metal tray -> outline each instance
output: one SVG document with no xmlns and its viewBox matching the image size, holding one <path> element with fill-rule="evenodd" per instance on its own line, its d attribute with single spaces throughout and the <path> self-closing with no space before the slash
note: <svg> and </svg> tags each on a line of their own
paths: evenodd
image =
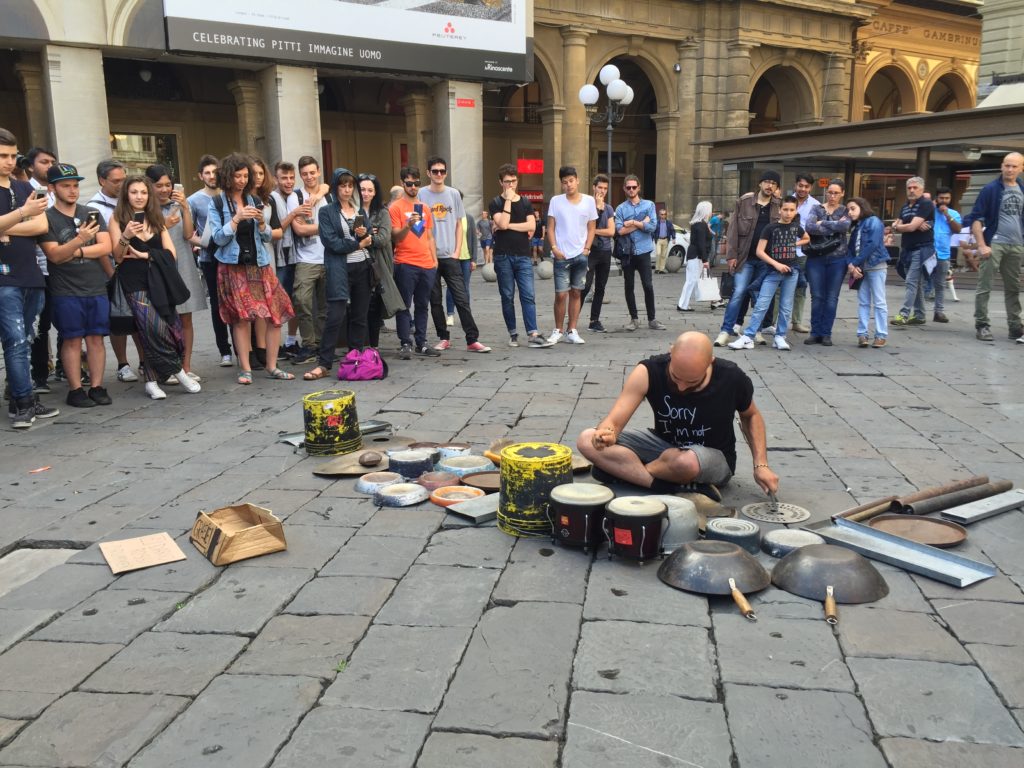
<svg viewBox="0 0 1024 768">
<path fill-rule="evenodd" d="M 922 544 L 944 549 L 956 546 L 966 540 L 968 532 L 961 526 L 949 521 L 915 515 L 895 514 L 885 514 L 871 518 L 866 525 L 872 528 Z"/>
<path fill-rule="evenodd" d="M 883 532 L 858 523 L 838 518 L 833 526 L 831 521 L 824 521 L 803 527 L 821 536 L 829 542 L 849 548 L 866 556 L 945 583 L 961 588 L 994 576 L 997 572 L 993 566 Z"/>
<path fill-rule="evenodd" d="M 1000 494 L 959 506 L 947 509 L 941 512 L 942 517 L 963 525 L 968 525 L 1024 505 L 1024 489 L 1017 488 Z"/>
</svg>

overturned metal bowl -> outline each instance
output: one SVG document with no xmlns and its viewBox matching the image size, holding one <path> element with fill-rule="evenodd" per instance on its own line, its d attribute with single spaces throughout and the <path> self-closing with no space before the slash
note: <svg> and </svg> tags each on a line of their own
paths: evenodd
<svg viewBox="0 0 1024 768">
<path fill-rule="evenodd" d="M 813 544 L 795 550 L 780 560 L 774 567 L 771 580 L 779 588 L 796 595 L 818 601 L 824 600 L 829 586 L 833 587 L 835 602 L 852 604 L 873 602 L 887 596 L 889 589 L 883 577 L 864 556 L 845 548 L 828 544 Z"/>
</svg>

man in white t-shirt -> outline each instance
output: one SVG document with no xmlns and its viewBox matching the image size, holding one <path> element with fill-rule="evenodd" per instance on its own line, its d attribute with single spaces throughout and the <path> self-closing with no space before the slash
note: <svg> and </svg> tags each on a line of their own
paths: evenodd
<svg viewBox="0 0 1024 768">
<path fill-rule="evenodd" d="M 595 234 L 596 221 L 598 217 L 595 200 L 592 196 L 580 193 L 578 175 L 574 166 L 564 166 L 559 169 L 559 173 L 563 194 L 553 197 L 549 204 L 547 220 L 547 236 L 554 262 L 555 296 L 554 306 L 555 328 L 548 341 L 554 343 L 562 339 L 562 322 L 568 308 L 568 320 L 565 341 L 576 344 L 585 343 L 576 329 L 582 303 L 582 291 L 585 285 L 590 250 Z"/>
<path fill-rule="evenodd" d="M 295 266 L 294 244 L 296 239 L 291 225 L 298 217 L 298 196 L 295 190 L 296 181 L 294 164 L 286 161 L 279 161 L 274 167 L 276 187 L 271 193 L 271 200 L 276 210 L 283 232 L 281 240 L 273 242 L 277 280 L 291 299 L 293 293 Z M 290 357 L 300 350 L 297 337 L 298 321 L 293 317 L 288 321 L 287 332 L 282 339 L 283 351 L 278 356 Z"/>
<path fill-rule="evenodd" d="M 328 185 L 322 183 L 319 162 L 313 156 L 302 156 L 297 163 L 304 188 L 295 191 L 296 198 L 289 201 L 288 214 L 297 211 L 297 215 L 291 226 L 293 233 L 292 259 L 295 265 L 292 299 L 296 315 L 301 343 L 300 349 L 292 355 L 291 360 L 294 365 L 304 365 L 314 362 L 326 317 L 326 272 L 324 264 L 324 249 L 318 234 L 318 211 L 325 203 Z"/>
</svg>

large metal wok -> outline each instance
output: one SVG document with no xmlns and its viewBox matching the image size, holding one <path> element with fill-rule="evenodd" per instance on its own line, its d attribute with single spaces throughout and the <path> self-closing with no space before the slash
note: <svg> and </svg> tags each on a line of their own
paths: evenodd
<svg viewBox="0 0 1024 768">
<path fill-rule="evenodd" d="M 828 544 L 817 544 L 803 547 L 795 550 L 780 560 L 773 569 L 771 580 L 778 587 L 793 594 L 825 603 L 825 618 L 831 625 L 838 622 L 836 603 L 847 603 L 851 604 L 873 602 L 886 596 L 889 590 L 885 580 L 869 561 L 861 555 L 846 548 Z"/>
<path fill-rule="evenodd" d="M 756 622 L 756 615 L 743 594 L 761 591 L 770 584 L 769 574 L 754 557 L 737 545 L 730 542 L 705 540 L 685 543 L 663 562 L 658 572 L 659 579 L 671 587 L 694 593 L 712 595 L 731 595 L 745 617 Z"/>
</svg>

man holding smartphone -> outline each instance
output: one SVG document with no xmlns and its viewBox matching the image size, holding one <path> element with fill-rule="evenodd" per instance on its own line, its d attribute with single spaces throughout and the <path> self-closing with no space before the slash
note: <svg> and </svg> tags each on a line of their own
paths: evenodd
<svg viewBox="0 0 1024 768">
<path fill-rule="evenodd" d="M 83 179 L 73 165 L 59 163 L 50 167 L 48 176 L 55 203 L 46 213 L 49 231 L 38 239 L 49 263 L 52 319 L 61 336 L 60 353 L 69 386 L 66 404 L 79 408 L 110 405 L 112 401 L 103 385 L 105 361 L 104 336 L 108 335 L 110 309 L 105 284 L 114 271 L 108 257 L 112 246 L 105 225 L 98 211 L 79 204 L 79 182 Z M 87 393 L 83 388 L 81 376 L 81 345 L 84 338 L 92 385 Z"/>
<path fill-rule="evenodd" d="M 397 331 L 401 344 L 399 357 L 404 360 L 411 359 L 415 344 L 415 354 L 426 357 L 440 357 L 440 352 L 426 344 L 427 320 L 431 294 L 437 275 L 437 258 L 433 232 L 433 218 L 427 206 L 418 200 L 421 173 L 416 166 L 406 166 L 401 169 L 403 196 L 389 206 L 392 229 L 392 241 L 394 245 L 395 281 L 407 308 L 396 314 Z"/>
</svg>

